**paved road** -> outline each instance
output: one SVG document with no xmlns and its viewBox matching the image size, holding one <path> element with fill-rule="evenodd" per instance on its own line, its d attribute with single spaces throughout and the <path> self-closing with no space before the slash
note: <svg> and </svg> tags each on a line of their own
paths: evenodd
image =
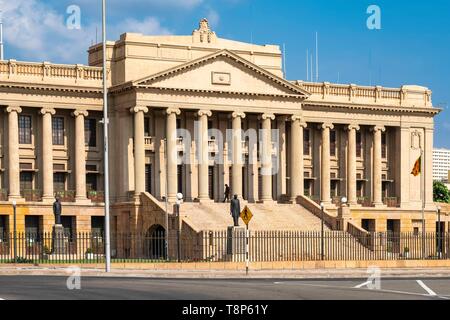
<svg viewBox="0 0 450 320">
<path fill-rule="evenodd" d="M 429 299 L 450 299 L 450 278 L 429 279 L 381 279 L 381 290 L 370 290 L 364 285 L 365 279 L 357 279 L 297 280 L 275 279 L 265 280 L 222 280 L 200 279 L 161 279 L 86 277 L 81 278 L 81 290 L 69 290 L 66 285 L 68 277 L 52 276 L 0 276 L 0 299 L 6 300 L 15 299 L 122 299 L 145 300 L 175 299 L 186 300 L 190 299 L 199 300 L 292 300 L 333 299 L 347 300 L 360 299 L 368 300 Z"/>
</svg>

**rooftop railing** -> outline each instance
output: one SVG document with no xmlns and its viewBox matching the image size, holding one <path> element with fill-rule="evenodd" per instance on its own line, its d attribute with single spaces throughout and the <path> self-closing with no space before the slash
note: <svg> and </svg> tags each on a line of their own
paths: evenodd
<svg viewBox="0 0 450 320">
<path fill-rule="evenodd" d="M 379 86 L 359 86 L 352 84 L 334 84 L 326 82 L 320 83 L 315 83 L 299 81 L 293 82 L 313 95 L 309 100 L 315 100 L 318 98 L 325 100 L 335 100 L 351 102 L 365 101 L 377 104 L 391 104 L 399 106 L 432 107 L 431 96 L 432 91 L 424 87 L 416 86 L 403 86 L 400 88 L 387 88 Z"/>
<path fill-rule="evenodd" d="M 82 65 L 76 64 L 78 65 L 53 64 L 48 62 L 39 63 L 33 62 L 25 62 L 13 60 L 9 60 L 5 61 L 0 61 L 0 75 L 19 76 L 25 76 L 40 77 L 44 79 L 48 78 L 82 80 L 92 80 L 101 82 L 103 75 L 102 68 Z"/>
</svg>

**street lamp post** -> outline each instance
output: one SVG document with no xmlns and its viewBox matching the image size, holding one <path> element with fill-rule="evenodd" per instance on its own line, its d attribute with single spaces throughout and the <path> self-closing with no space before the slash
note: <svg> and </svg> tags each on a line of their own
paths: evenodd
<svg viewBox="0 0 450 320">
<path fill-rule="evenodd" d="M 321 260 L 324 260 L 324 206 L 323 202 L 320 203 L 321 213 Z"/>
<path fill-rule="evenodd" d="M 176 204 L 177 222 L 177 259 L 179 263 L 181 259 L 181 255 L 180 236 L 181 227 L 180 224 L 180 206 L 183 200 L 183 195 L 182 193 L 178 193 L 177 196 Z"/>
<path fill-rule="evenodd" d="M 13 247 L 14 259 L 14 263 L 17 263 L 17 225 L 16 210 L 17 204 L 15 200 L 12 202 L 13 208 L 13 243 L 14 249 Z"/>
<path fill-rule="evenodd" d="M 441 208 L 439 205 L 437 208 L 438 220 L 437 233 L 438 233 L 437 237 L 438 243 L 438 258 L 441 258 L 442 251 L 441 244 Z"/>
</svg>

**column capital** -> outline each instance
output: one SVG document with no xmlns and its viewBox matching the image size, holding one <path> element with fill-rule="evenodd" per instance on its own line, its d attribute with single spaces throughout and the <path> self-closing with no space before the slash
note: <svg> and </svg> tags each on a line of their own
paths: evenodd
<svg viewBox="0 0 450 320">
<path fill-rule="evenodd" d="M 144 106 L 134 106 L 136 107 L 131 107 L 130 109 L 130 113 L 138 113 L 142 111 L 142 112 L 147 113 L 148 111 L 148 107 Z"/>
<path fill-rule="evenodd" d="M 202 109 L 198 111 L 197 114 L 197 115 L 201 117 L 202 116 L 207 115 L 205 116 L 210 117 L 212 116 L 212 112 L 209 110 Z"/>
<path fill-rule="evenodd" d="M 371 129 L 373 132 L 382 131 L 380 132 L 385 132 L 386 130 L 386 128 L 384 126 L 380 125 L 376 125 Z"/>
<path fill-rule="evenodd" d="M 5 110 L 6 113 L 17 112 L 15 113 L 20 113 L 22 112 L 22 108 L 19 106 L 8 106 Z"/>
<path fill-rule="evenodd" d="M 267 113 L 263 113 L 265 114 L 262 114 L 259 116 L 260 120 L 275 120 L 275 115 L 273 114 Z"/>
<path fill-rule="evenodd" d="M 300 126 L 304 128 L 308 127 L 307 126 L 307 123 L 305 121 L 301 121 L 303 120 L 303 117 L 299 115 L 291 115 L 289 118 L 290 121 L 293 122 L 299 121 L 300 122 Z"/>
<path fill-rule="evenodd" d="M 317 126 L 319 127 L 317 128 L 322 129 L 334 129 L 334 125 L 331 123 L 323 123 Z"/>
<path fill-rule="evenodd" d="M 244 119 L 246 118 L 246 114 L 243 112 L 233 112 L 231 115 L 232 118 L 236 118 L 241 117 L 239 118 Z"/>
<path fill-rule="evenodd" d="M 56 110 L 54 108 L 48 107 L 44 107 L 40 109 L 39 113 L 42 115 L 44 115 L 48 113 L 49 114 L 54 115 L 56 114 Z"/>
<path fill-rule="evenodd" d="M 350 131 L 350 130 L 354 130 L 358 131 L 360 130 L 360 126 L 356 124 L 350 124 L 345 128 Z"/>
<path fill-rule="evenodd" d="M 181 110 L 178 108 L 167 108 L 165 111 L 166 115 L 170 115 L 174 113 L 174 114 L 179 115 L 181 114 Z"/>
<path fill-rule="evenodd" d="M 81 116 L 88 117 L 89 114 L 87 110 L 76 110 L 72 112 L 72 116 L 76 117 Z"/>
</svg>

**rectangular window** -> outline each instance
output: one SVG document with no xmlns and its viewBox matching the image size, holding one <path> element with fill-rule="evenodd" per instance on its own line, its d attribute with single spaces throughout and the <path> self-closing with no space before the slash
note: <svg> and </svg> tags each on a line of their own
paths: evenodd
<svg viewBox="0 0 450 320">
<path fill-rule="evenodd" d="M 336 156 L 336 140 L 337 142 L 336 134 L 336 130 L 330 130 L 330 156 Z"/>
<path fill-rule="evenodd" d="M 41 216 L 25 216 L 25 230 L 27 239 L 35 241 L 38 241 L 39 237 L 41 223 Z M 32 243 L 29 244 L 32 245 Z"/>
<path fill-rule="evenodd" d="M 102 216 L 91 216 L 91 232 L 96 235 L 103 235 L 104 231 L 104 217 Z"/>
<path fill-rule="evenodd" d="M 31 172 L 21 172 L 20 175 L 20 189 L 21 191 L 28 190 L 32 190 L 33 188 L 33 173 Z"/>
<path fill-rule="evenodd" d="M 96 139 L 97 141 L 96 132 L 96 119 L 85 119 L 85 145 L 91 147 L 96 147 Z"/>
<path fill-rule="evenodd" d="M 362 155 L 362 137 L 361 132 L 357 131 L 356 134 L 356 155 L 357 157 L 361 157 Z"/>
<path fill-rule="evenodd" d="M 52 120 L 52 133 L 53 145 L 64 145 L 64 118 L 62 117 L 53 117 Z"/>
<path fill-rule="evenodd" d="M 151 118 L 147 117 L 145 117 L 144 124 L 144 135 L 147 137 L 151 136 Z"/>
<path fill-rule="evenodd" d="M 305 156 L 309 156 L 310 154 L 310 130 L 308 129 L 304 129 L 303 136 L 303 152 Z"/>
<path fill-rule="evenodd" d="M 53 175 L 54 191 L 65 191 L 66 174 L 64 173 L 54 173 Z"/>
<path fill-rule="evenodd" d="M 386 132 L 383 132 L 381 138 L 382 142 L 381 140 L 382 146 L 382 158 L 385 159 L 387 155 L 387 139 Z"/>
<path fill-rule="evenodd" d="M 88 192 L 91 191 L 97 191 L 97 174 L 93 173 L 88 173 L 86 176 L 86 187 Z"/>
<path fill-rule="evenodd" d="M 32 134 L 32 120 L 31 116 L 25 115 L 19 115 L 19 143 L 22 144 L 31 144 L 32 142 L 31 136 Z"/>
</svg>

